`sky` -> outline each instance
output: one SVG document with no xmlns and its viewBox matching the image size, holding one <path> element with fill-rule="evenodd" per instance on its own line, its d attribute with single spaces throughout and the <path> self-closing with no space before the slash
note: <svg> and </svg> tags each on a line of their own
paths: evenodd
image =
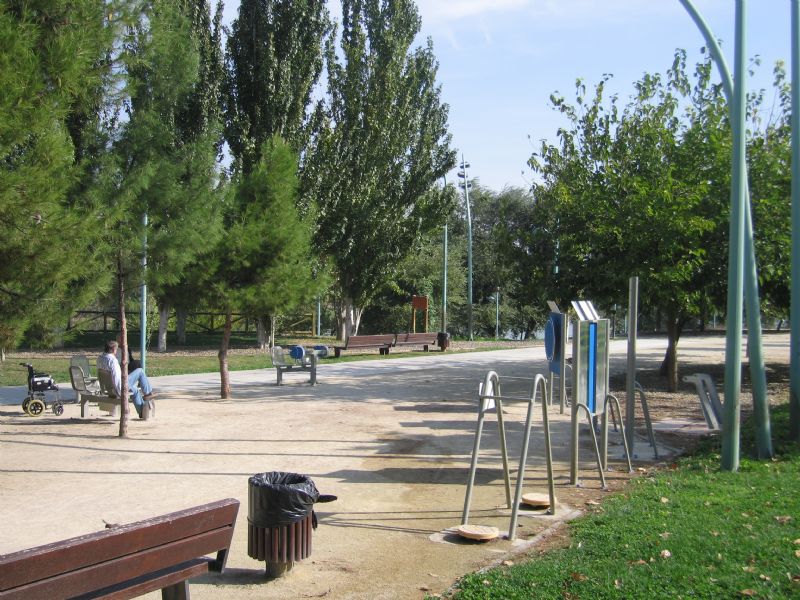
<svg viewBox="0 0 800 600">
<path fill-rule="evenodd" d="M 449 128 L 454 149 L 470 164 L 469 177 L 498 192 L 506 186 L 529 188 L 535 177 L 526 163 L 544 139 L 556 143 L 558 129 L 567 123 L 552 109 L 549 99 L 554 91 L 574 100 L 575 79 L 582 78 L 590 90 L 605 74 L 613 74 L 608 93 L 618 93 L 622 104 L 633 92 L 633 84 L 645 73 L 662 73 L 671 66 L 676 48 L 686 49 L 690 66 L 698 60 L 705 40 L 679 0 L 416 0 L 423 24 L 418 44 L 431 37 L 439 64 L 438 81 L 441 85 L 443 101 L 449 105 Z M 747 35 L 745 50 L 747 57 L 759 56 L 762 62 L 754 77 L 748 80 L 748 89 L 771 88 L 773 66 L 777 60 L 790 61 L 790 0 L 748 0 L 746 13 Z M 719 40 L 731 71 L 733 67 L 735 0 L 695 0 L 693 2 Z M 225 20 L 229 23 L 237 14 L 239 0 L 225 0 Z M 328 2 L 332 17 L 341 19 L 340 3 Z M 455 171 L 448 175 L 449 182 L 456 181 Z"/>
</svg>

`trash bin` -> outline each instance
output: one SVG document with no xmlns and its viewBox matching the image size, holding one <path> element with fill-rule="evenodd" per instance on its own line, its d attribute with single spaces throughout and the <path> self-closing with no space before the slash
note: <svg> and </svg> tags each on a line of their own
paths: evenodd
<svg viewBox="0 0 800 600">
<path fill-rule="evenodd" d="M 450 336 L 449 332 L 437 332 L 437 344 L 440 348 L 441 351 L 445 351 L 449 347 L 450 343 Z"/>
<path fill-rule="evenodd" d="M 277 472 L 266 472 L 249 477 L 248 554 L 253 559 L 266 561 L 266 570 L 268 575 L 275 577 L 291 569 L 294 562 L 308 557 L 312 551 L 313 505 L 319 498 L 319 492 L 311 479 L 307 476 L 293 473 Z"/>
</svg>

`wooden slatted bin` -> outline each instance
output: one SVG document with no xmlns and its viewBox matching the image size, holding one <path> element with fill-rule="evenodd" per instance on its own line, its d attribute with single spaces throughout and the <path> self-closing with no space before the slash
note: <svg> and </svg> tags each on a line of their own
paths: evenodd
<svg viewBox="0 0 800 600">
<path fill-rule="evenodd" d="M 248 555 L 253 559 L 266 561 L 267 576 L 276 577 L 291 569 L 294 563 L 310 556 L 312 548 L 313 516 L 313 505 L 319 495 L 311 479 L 303 475 L 273 472 L 260 474 L 250 478 L 249 483 L 248 532 Z"/>
</svg>

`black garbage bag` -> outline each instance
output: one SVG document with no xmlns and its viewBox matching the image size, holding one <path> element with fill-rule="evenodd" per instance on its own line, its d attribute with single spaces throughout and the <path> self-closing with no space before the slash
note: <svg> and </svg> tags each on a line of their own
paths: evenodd
<svg viewBox="0 0 800 600">
<path fill-rule="evenodd" d="M 297 522 L 307 517 L 312 510 L 314 503 L 318 501 L 320 494 L 310 477 L 294 473 L 278 472 L 268 472 L 254 475 L 249 478 L 249 512 L 248 519 L 253 526 L 267 528 Z"/>
</svg>

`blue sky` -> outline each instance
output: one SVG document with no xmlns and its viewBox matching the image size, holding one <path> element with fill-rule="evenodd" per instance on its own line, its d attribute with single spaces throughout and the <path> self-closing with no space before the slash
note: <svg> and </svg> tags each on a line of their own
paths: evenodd
<svg viewBox="0 0 800 600">
<path fill-rule="evenodd" d="M 438 77 L 444 100 L 450 107 L 449 123 L 454 145 L 471 165 L 470 176 L 496 191 L 508 186 L 528 187 L 534 176 L 525 164 L 533 151 L 539 148 L 541 138 L 555 141 L 557 129 L 565 123 L 549 104 L 549 95 L 556 91 L 572 99 L 576 78 L 582 78 L 590 87 L 607 72 L 614 76 L 610 91 L 619 93 L 621 101 L 631 95 L 632 84 L 646 72 L 664 72 L 671 64 L 675 48 L 686 48 L 691 63 L 695 62 L 705 41 L 678 0 L 417 0 L 422 20 L 422 38 L 431 36 L 440 65 Z M 748 89 L 770 87 L 772 67 L 777 59 L 790 60 L 790 0 L 749 0 L 747 10 L 747 56 L 760 55 L 762 62 L 755 78 L 748 82 Z M 733 63 L 734 0 L 697 0 L 693 2 L 720 40 L 730 67 Z M 226 0 L 226 22 L 235 17 L 239 1 Z M 340 3 L 329 2 L 332 15 L 340 19 Z M 455 172 L 447 180 L 455 181 Z"/>
</svg>

